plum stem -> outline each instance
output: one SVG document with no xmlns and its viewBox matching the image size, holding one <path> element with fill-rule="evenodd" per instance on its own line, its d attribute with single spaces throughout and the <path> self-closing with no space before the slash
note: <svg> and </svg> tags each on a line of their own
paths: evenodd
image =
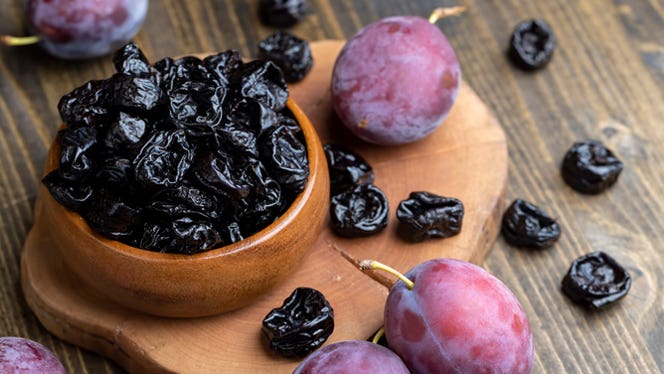
<svg viewBox="0 0 664 374">
<path fill-rule="evenodd" d="M 372 339 L 372 343 L 377 344 L 384 335 L 386 333 L 383 325 L 376 333 Z"/>
<path fill-rule="evenodd" d="M 453 7 L 439 7 L 433 10 L 428 20 L 430 24 L 435 24 L 439 20 L 448 17 L 452 16 L 456 16 L 464 12 L 467 8 L 464 6 L 455 6 Z"/>
<path fill-rule="evenodd" d="M 387 265 L 374 260 L 362 260 L 360 263 L 360 269 L 364 271 L 365 270 L 382 270 L 387 272 L 397 277 L 406 284 L 406 287 L 411 291 L 414 287 L 414 283 L 404 275 L 393 268 Z"/>
<path fill-rule="evenodd" d="M 30 45 L 38 43 L 42 39 L 38 36 L 27 36 L 19 37 L 8 35 L 0 35 L 0 43 L 9 46 L 21 46 Z"/>
</svg>

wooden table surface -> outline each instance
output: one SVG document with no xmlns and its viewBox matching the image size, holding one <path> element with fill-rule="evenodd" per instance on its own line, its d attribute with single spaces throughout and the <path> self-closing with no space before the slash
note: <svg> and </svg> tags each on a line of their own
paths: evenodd
<svg viewBox="0 0 664 374">
<path fill-rule="evenodd" d="M 506 200 L 522 198 L 537 204 L 559 220 L 563 232 L 558 244 L 545 251 L 515 249 L 499 237 L 484 266 L 507 284 L 520 299 L 530 319 L 536 343 L 535 372 L 632 373 L 664 372 L 664 189 L 664 0 L 511 1 L 463 0 L 468 10 L 463 16 L 438 22 L 455 48 L 463 70 L 463 78 L 493 110 L 506 132 L 511 160 Z M 48 146 L 60 122 L 56 107 L 59 97 L 88 80 L 111 75 L 111 58 L 72 62 L 54 59 L 35 47 L 1 48 L 0 60 L 0 336 L 20 336 L 36 340 L 53 350 L 71 373 L 123 372 L 119 367 L 101 357 L 55 338 L 41 326 L 22 298 L 19 267 L 22 246 L 32 221 L 32 208 Z M 257 41 L 274 31 L 257 21 L 257 0 L 153 0 L 145 24 L 136 39 L 150 59 L 200 52 L 237 49 L 245 56 L 255 57 Z M 426 16 L 438 5 L 456 5 L 450 1 L 420 0 L 310 0 L 311 14 L 290 31 L 308 40 L 348 38 L 366 24 L 386 16 L 406 14 Z M 608 309 L 592 313 L 571 303 L 560 291 L 560 281 L 575 257 L 600 249 L 612 255 L 629 270 L 633 278 L 632 289 L 625 299 Z M 626 166 L 616 186 L 597 196 L 580 195 L 565 185 L 558 172 L 562 156 L 574 141 L 589 138 L 600 139 L 615 151 Z M 529 75 L 512 67 L 503 55 L 514 25 L 523 19 L 542 17 L 552 25 L 559 43 L 552 62 L 543 70 Z M 25 30 L 21 0 L 0 1 L 0 34 L 20 34 Z"/>
</svg>

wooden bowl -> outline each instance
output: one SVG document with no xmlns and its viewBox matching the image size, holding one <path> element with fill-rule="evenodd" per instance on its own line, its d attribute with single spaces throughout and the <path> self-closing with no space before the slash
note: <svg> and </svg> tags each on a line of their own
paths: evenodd
<svg viewBox="0 0 664 374">
<path fill-rule="evenodd" d="M 44 235 L 48 235 L 53 249 L 59 251 L 71 272 L 95 291 L 123 306 L 148 314 L 167 317 L 197 317 L 215 315 L 245 306 L 283 280 L 298 267 L 306 253 L 317 240 L 328 211 L 329 197 L 329 178 L 325 156 L 316 130 L 299 107 L 289 98 L 287 105 L 301 126 L 306 144 L 310 165 L 310 175 L 304 190 L 281 217 L 259 232 L 243 240 L 223 247 L 192 255 L 160 253 L 136 248 L 105 237 L 93 231 L 80 215 L 63 207 L 53 199 L 48 191 L 42 186 L 37 204 L 34 225 L 40 226 Z M 59 161 L 59 143 L 55 141 L 49 152 L 46 165 L 47 172 L 56 168 Z"/>
</svg>

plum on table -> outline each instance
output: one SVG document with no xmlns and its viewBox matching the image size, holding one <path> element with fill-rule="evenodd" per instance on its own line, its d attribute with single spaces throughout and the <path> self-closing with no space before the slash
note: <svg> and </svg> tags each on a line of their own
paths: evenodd
<svg viewBox="0 0 664 374">
<path fill-rule="evenodd" d="M 0 337 L 0 373 L 15 374 L 31 374 L 36 373 L 65 374 L 66 372 L 62 364 L 59 360 L 48 348 L 37 342 L 27 339 L 19 337 Z"/>
</svg>

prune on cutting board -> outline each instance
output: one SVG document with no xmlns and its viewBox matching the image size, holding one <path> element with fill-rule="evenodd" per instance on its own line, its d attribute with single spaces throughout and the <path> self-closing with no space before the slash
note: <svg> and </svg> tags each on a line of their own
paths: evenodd
<svg viewBox="0 0 664 374">
<path fill-rule="evenodd" d="M 274 62 L 281 70 L 286 81 L 290 83 L 302 80 L 309 72 L 313 65 L 313 60 L 309 44 L 306 40 L 301 39 L 285 31 L 278 31 L 258 43 L 258 58 Z"/>
<path fill-rule="evenodd" d="M 262 22 L 270 26 L 281 28 L 289 27 L 294 25 L 305 17 L 310 12 L 307 4 L 307 0 L 260 0 L 259 7 L 259 16 Z"/>
<path fill-rule="evenodd" d="M 462 202 L 456 198 L 440 196 L 429 192 L 411 192 L 408 199 L 401 201 L 397 210 L 397 217 L 400 222 L 398 232 L 404 239 L 415 242 L 424 240 L 430 238 L 444 238 L 456 235 L 461 231 L 464 212 L 464 208 Z"/>
<path fill-rule="evenodd" d="M 239 241 L 257 232 L 280 216 L 302 190 L 308 179 L 309 163 L 301 129 L 293 115 L 285 106 L 289 92 L 280 70 L 271 62 L 256 61 L 244 64 L 238 51 L 226 51 L 201 59 L 190 55 L 176 59 L 164 58 L 151 66 L 136 44 L 129 44 L 115 53 L 113 61 L 118 72 L 107 80 L 91 81 L 63 97 L 57 106 L 66 125 L 58 134 L 60 149 L 58 168 L 44 177 L 43 182 L 57 202 L 82 215 L 96 232 L 126 244 L 161 252 L 191 254 Z"/>
<path fill-rule="evenodd" d="M 600 141 L 590 140 L 585 140 L 573 144 L 571 148 L 567 151 L 562 162 L 561 173 L 564 180 L 569 186 L 579 192 L 590 194 L 597 194 L 611 187 L 617 180 L 623 168 L 623 163 L 607 148 Z"/>
<path fill-rule="evenodd" d="M 286 299 L 281 307 L 273 309 L 267 314 L 263 321 L 262 331 L 264 338 L 268 341 L 269 347 L 279 354 L 288 357 L 303 357 L 319 347 L 327 340 L 334 328 L 334 311 L 322 293 L 314 289 L 305 287 L 299 287 Z"/>
<path fill-rule="evenodd" d="M 332 197 L 330 206 L 331 224 L 333 229 L 338 235 L 346 237 L 363 237 L 372 235 L 381 231 L 387 226 L 389 214 L 389 210 L 387 198 L 383 192 L 377 187 L 372 184 L 366 183 L 355 186 Z"/>
<path fill-rule="evenodd" d="M 562 289 L 567 296 L 575 302 L 585 306 L 597 309 L 613 303 L 625 296 L 629 291 L 631 284 L 631 278 L 629 273 L 614 259 L 606 253 L 599 251 L 584 255 L 574 260 L 570 268 L 562 281 Z"/>
<path fill-rule="evenodd" d="M 373 183 L 375 175 L 372 168 L 364 158 L 355 152 L 339 144 L 326 144 L 323 146 L 326 157 L 330 178 L 330 185 L 331 195 L 335 195 L 360 184 L 369 183 Z"/>
<path fill-rule="evenodd" d="M 502 223 L 502 232 L 503 236 L 508 243 L 516 246 L 537 248 L 541 249 L 550 247 L 557 241 L 560 236 L 560 227 L 557 222 L 537 206 L 521 199 L 516 199 L 503 214 Z"/>
<path fill-rule="evenodd" d="M 508 52 L 508 56 L 513 63 L 521 69 L 530 71 L 542 68 L 551 60 L 556 44 L 555 36 L 550 25 L 545 21 L 541 19 L 531 19 L 520 23 L 516 26 L 511 37 Z"/>
</svg>

